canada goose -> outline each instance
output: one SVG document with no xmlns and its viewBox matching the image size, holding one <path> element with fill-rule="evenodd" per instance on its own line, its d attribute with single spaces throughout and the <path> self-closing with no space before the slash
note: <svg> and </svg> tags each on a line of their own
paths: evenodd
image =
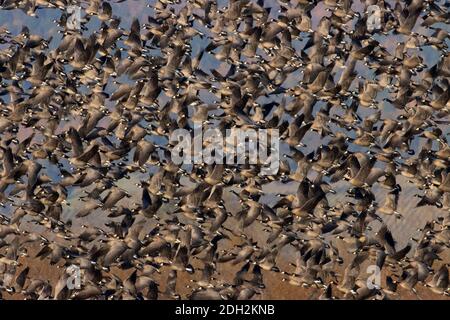
<svg viewBox="0 0 450 320">
<path fill-rule="evenodd" d="M 399 192 L 398 188 L 396 188 L 388 193 L 386 196 L 383 206 L 378 209 L 381 212 L 388 215 L 395 214 L 397 218 L 398 216 L 400 219 L 401 215 L 398 211 L 397 213 L 397 209 L 399 198 Z"/>
<path fill-rule="evenodd" d="M 109 209 L 115 206 L 117 202 L 126 197 L 130 197 L 130 195 L 125 191 L 118 188 L 112 188 L 112 189 L 105 197 L 102 201 L 103 205 L 102 208 L 105 209 Z"/>
<path fill-rule="evenodd" d="M 124 241 L 117 239 L 112 239 L 114 240 L 109 240 L 105 245 L 104 249 L 107 250 L 102 258 L 102 267 L 107 268 L 111 266 L 112 264 L 116 263 L 116 261 L 125 251 L 128 247 Z"/>
<path fill-rule="evenodd" d="M 440 268 L 433 276 L 431 280 L 427 283 L 428 287 L 429 285 L 433 291 L 439 294 L 447 294 L 448 296 L 449 282 L 449 277 L 448 266 L 444 264 Z"/>
<path fill-rule="evenodd" d="M 192 300 L 225 300 L 222 298 L 226 296 L 221 295 L 219 291 L 218 291 L 214 288 L 210 288 L 202 289 L 204 288 L 200 288 L 195 290 L 189 295 L 189 299 Z"/>
<path fill-rule="evenodd" d="M 40 259 L 43 259 L 50 255 L 50 264 L 53 265 L 57 264 L 63 257 L 65 254 L 64 249 L 62 246 L 55 243 L 51 243 L 43 246 L 41 250 L 36 254 L 36 257 L 40 257 Z"/>
<path fill-rule="evenodd" d="M 260 215 L 262 211 L 262 205 L 259 203 L 253 200 L 249 200 L 244 204 L 246 205 L 246 209 L 244 209 L 238 213 L 237 218 L 241 220 L 242 222 L 242 227 L 244 228 L 252 224 Z"/>
<path fill-rule="evenodd" d="M 102 294 L 102 290 L 96 285 L 92 284 L 86 284 L 81 290 L 74 292 L 71 296 L 72 299 L 77 300 L 84 300 L 96 297 Z"/>
<path fill-rule="evenodd" d="M 83 217 L 87 216 L 91 214 L 98 208 L 102 207 L 102 205 L 100 204 L 95 200 L 90 199 L 86 202 L 84 202 L 85 204 L 83 208 L 79 211 L 76 213 L 76 217 Z"/>
<path fill-rule="evenodd" d="M 112 15 L 112 9 L 111 5 L 107 2 L 101 1 L 101 10 L 99 14 L 98 13 L 98 18 L 102 21 L 106 21 L 111 19 Z"/>
<path fill-rule="evenodd" d="M 350 182 L 355 186 L 360 187 L 366 185 L 371 185 L 378 180 L 378 178 L 382 176 L 384 172 L 377 168 L 373 168 L 377 160 L 375 157 L 360 153 L 357 153 L 350 157 L 349 160 Z"/>
<path fill-rule="evenodd" d="M 165 294 L 174 299 L 180 299 L 180 297 L 176 292 L 177 275 L 177 271 L 175 270 L 171 270 L 168 275 L 166 282 L 166 287 Z"/>
<path fill-rule="evenodd" d="M 255 247 L 252 243 L 251 245 L 244 245 L 239 251 L 235 257 L 232 262 L 233 264 L 237 264 L 241 262 L 246 261 L 255 251 Z"/>
</svg>

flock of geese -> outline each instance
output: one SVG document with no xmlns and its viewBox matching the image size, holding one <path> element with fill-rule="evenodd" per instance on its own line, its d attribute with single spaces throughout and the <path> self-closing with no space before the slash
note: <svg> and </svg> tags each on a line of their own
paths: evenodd
<svg viewBox="0 0 450 320">
<path fill-rule="evenodd" d="M 6 25 L 0 26 L 0 297 L 34 299 L 248 299 L 264 297 L 268 276 L 300 290 L 312 290 L 316 299 L 398 299 L 403 291 L 418 295 L 429 290 L 443 297 L 449 295 L 450 195 L 450 147 L 447 139 L 450 107 L 449 2 L 428 0 L 391 1 L 313 0 L 185 0 L 159 0 L 148 2 L 146 22 L 134 18 L 128 29 L 113 8 L 122 2 L 58 0 L 1 0 L 0 12 L 19 10 L 38 18 L 42 9 L 58 10 L 62 15 L 55 22 L 59 34 L 46 39 L 24 26 L 20 33 L 12 34 Z M 213 164 L 176 165 L 171 159 L 169 135 L 179 127 L 193 132 L 194 122 L 224 131 L 231 128 L 277 129 L 285 149 L 277 174 L 261 175 L 259 165 Z M 397 225 L 414 218 L 397 206 L 400 198 L 406 196 L 425 212 L 433 207 L 440 213 L 400 245 L 386 220 L 390 215 Z M 367 7 L 376 4 L 381 10 L 381 24 L 371 32 L 367 29 Z M 68 27 L 68 5 L 82 6 L 79 31 Z M 59 271 L 56 282 L 33 270 L 39 263 Z M 366 265 L 379 267 L 379 284 L 369 286 Z M 293 193 L 272 192 L 272 201 L 266 201 L 269 186 L 296 186 Z M 81 286 L 67 285 L 73 265 L 80 269 Z M 382 199 L 373 189 L 386 190 Z M 436 61 L 429 63 L 426 55 L 432 55 Z M 225 270 L 233 270 L 230 278 L 224 275 Z"/>
</svg>

